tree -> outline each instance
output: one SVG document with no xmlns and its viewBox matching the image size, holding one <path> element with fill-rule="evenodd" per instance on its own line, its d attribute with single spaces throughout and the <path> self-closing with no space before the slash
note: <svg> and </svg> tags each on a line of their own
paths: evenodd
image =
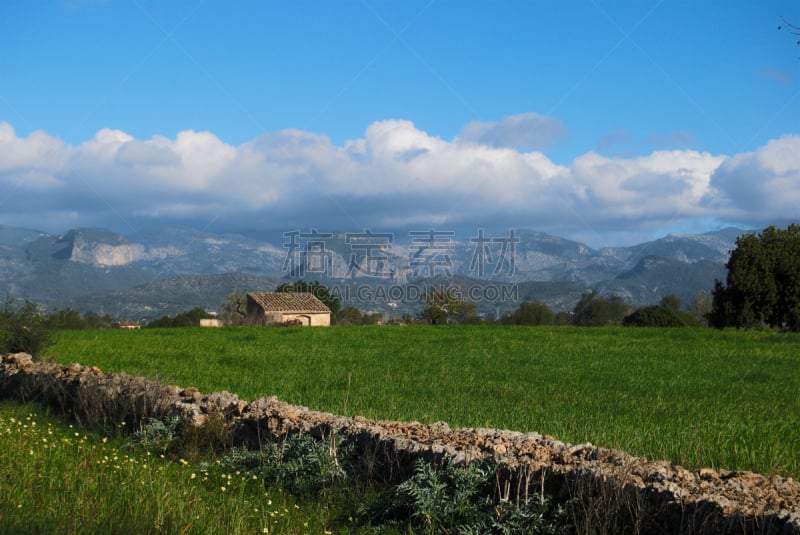
<svg viewBox="0 0 800 535">
<path fill-rule="evenodd" d="M 507 315 L 502 319 L 502 323 L 508 325 L 552 325 L 554 322 L 554 315 L 552 311 L 546 304 L 539 302 L 522 302 L 519 306 L 513 313 Z"/>
<path fill-rule="evenodd" d="M 276 290 L 276 292 L 297 293 L 311 293 L 331 310 L 331 319 L 334 323 L 337 319 L 341 306 L 340 298 L 332 294 L 326 286 L 317 281 L 310 283 L 300 280 L 294 283 L 289 282 L 281 284 Z"/>
<path fill-rule="evenodd" d="M 689 305 L 688 311 L 695 319 L 698 323 L 704 326 L 708 326 L 708 316 L 712 309 L 712 296 L 710 292 L 704 291 L 698 291 L 694 296 L 691 305 Z"/>
<path fill-rule="evenodd" d="M 147 328 L 165 328 L 188 327 L 199 326 L 200 319 L 204 319 L 213 318 L 214 316 L 208 313 L 203 308 L 197 307 L 188 311 L 180 313 L 173 318 L 166 316 L 148 323 Z"/>
<path fill-rule="evenodd" d="M 426 299 L 427 305 L 420 317 L 434 325 L 453 323 L 469 323 L 477 319 L 476 312 L 476 304 L 463 300 L 447 291 L 444 290 L 431 292 L 426 295 Z"/>
<path fill-rule="evenodd" d="M 240 326 L 246 324 L 247 314 L 247 309 L 246 294 L 239 294 L 234 287 L 230 293 L 225 296 L 220 306 L 220 318 L 223 324 L 227 326 Z"/>
<path fill-rule="evenodd" d="M 77 311 L 68 308 L 63 310 L 56 309 L 48 315 L 47 320 L 48 324 L 55 330 L 83 330 L 91 327 L 88 321 Z"/>
<path fill-rule="evenodd" d="M 650 327 L 697 327 L 699 324 L 691 314 L 663 306 L 651 306 L 638 309 L 631 314 L 625 317 L 623 321 L 623 326 Z"/>
<path fill-rule="evenodd" d="M 363 313 L 356 308 L 349 305 L 340 311 L 337 322 L 338 325 L 372 325 L 377 323 L 382 319 L 383 315 L 380 313 Z"/>
<path fill-rule="evenodd" d="M 672 294 L 663 296 L 659 304 L 660 307 L 671 311 L 678 312 L 681 306 L 681 300 L 679 296 Z"/>
<path fill-rule="evenodd" d="M 620 325 L 627 314 L 631 313 L 631 306 L 623 301 L 620 297 L 616 296 L 608 298 L 599 296 L 596 292 L 592 291 L 583 295 L 575 307 L 574 311 L 573 324 L 580 326 L 591 326 Z"/>
<path fill-rule="evenodd" d="M 717 328 L 731 327 L 746 328 L 758 326 L 762 324 L 792 330 L 800 330 L 800 224 L 791 224 L 784 230 L 771 226 L 758 234 L 747 234 L 737 238 L 736 245 L 726 266 L 728 271 L 725 284 L 716 280 L 713 294 L 712 309 L 708 317 L 710 325 Z"/>
<path fill-rule="evenodd" d="M 41 312 L 38 305 L 26 299 L 20 303 L 8 296 L 4 307 L 0 312 L 0 354 L 24 352 L 36 357 L 40 355 L 55 342 L 55 330 L 49 323 L 47 319 Z"/>
</svg>

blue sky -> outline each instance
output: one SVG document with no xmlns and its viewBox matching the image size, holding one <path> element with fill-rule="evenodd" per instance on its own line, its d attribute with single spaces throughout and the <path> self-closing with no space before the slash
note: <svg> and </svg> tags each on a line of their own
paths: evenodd
<svg viewBox="0 0 800 535">
<path fill-rule="evenodd" d="M 111 0 L 0 1 L 0 223 L 59 232 L 75 226 L 104 226 L 130 235 L 144 227 L 179 224 L 212 231 L 309 229 L 358 231 L 409 228 L 529 228 L 573 238 L 598 246 L 632 243 L 678 231 L 700 232 L 734 224 L 750 228 L 798 220 L 800 213 L 800 51 L 798 37 L 777 29 L 782 17 L 800 22 L 799 1 L 449 1 L 445 0 L 244 2 Z"/>
</svg>

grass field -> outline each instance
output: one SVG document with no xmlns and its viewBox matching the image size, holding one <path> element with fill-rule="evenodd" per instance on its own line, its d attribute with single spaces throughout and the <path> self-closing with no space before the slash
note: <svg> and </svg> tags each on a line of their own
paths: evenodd
<svg viewBox="0 0 800 535">
<path fill-rule="evenodd" d="M 229 471 L 217 463 L 198 464 L 172 459 L 138 448 L 130 448 L 124 439 L 104 437 L 91 431 L 78 429 L 48 414 L 40 407 L 0 402 L 0 478 L 0 533 L 38 533 L 61 534 L 90 533 L 100 534 L 201 533 L 248 534 L 257 533 L 324 533 L 335 519 L 323 501 L 299 502 L 293 497 L 278 490 L 266 489 L 260 478 L 237 471 Z"/>
<path fill-rule="evenodd" d="M 797 334 L 679 329 L 465 326 L 392 326 L 319 328 L 254 328 L 79 331 L 63 332 L 50 354 L 57 362 L 98 366 L 105 371 L 123 371 L 185 386 L 195 386 L 206 392 L 229 390 L 248 400 L 267 395 L 322 411 L 384 419 L 448 422 L 451 426 L 488 427 L 540 432 L 568 442 L 588 442 L 658 459 L 666 459 L 691 468 L 708 467 L 747 470 L 800 477 L 800 338 Z"/>
</svg>

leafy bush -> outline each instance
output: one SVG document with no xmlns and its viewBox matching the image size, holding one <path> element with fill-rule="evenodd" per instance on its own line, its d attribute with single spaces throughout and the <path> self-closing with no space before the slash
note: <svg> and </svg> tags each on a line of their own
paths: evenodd
<svg viewBox="0 0 800 535">
<path fill-rule="evenodd" d="M 38 305 L 26 299 L 24 302 L 20 303 L 9 297 L 0 313 L 0 353 L 12 353 L 25 352 L 35 357 L 39 356 L 55 342 L 55 330 L 40 311 Z"/>
<path fill-rule="evenodd" d="M 197 307 L 193 309 L 179 314 L 174 318 L 167 316 L 162 317 L 147 324 L 147 328 L 164 328 L 189 327 L 198 326 L 201 319 L 207 319 L 215 317 L 208 313 L 203 308 Z"/>
<path fill-rule="evenodd" d="M 698 322 L 691 314 L 670 309 L 659 306 L 649 306 L 637 310 L 623 319 L 623 326 L 652 327 L 682 327 L 686 326 L 693 327 L 699 326 Z"/>
<path fill-rule="evenodd" d="M 370 521 L 407 528 L 414 533 L 500 533 L 507 534 L 524 533 L 559 534 L 569 532 L 567 509 L 553 503 L 549 497 L 541 496 L 523 503 L 518 503 L 498 497 L 497 486 L 502 478 L 499 465 L 495 459 L 488 458 L 465 467 L 447 466 L 438 469 L 423 460 L 417 461 L 413 475 L 369 507 Z"/>
<path fill-rule="evenodd" d="M 573 323 L 579 326 L 594 326 L 617 325 L 621 324 L 624 317 L 631 312 L 631 306 L 619 297 L 615 296 L 608 298 L 603 297 L 592 291 L 583 295 L 574 310 Z"/>
<path fill-rule="evenodd" d="M 338 483 L 345 481 L 347 477 L 347 463 L 351 449 L 349 445 L 336 444 L 339 438 L 336 434 L 325 440 L 320 440 L 308 435 L 293 435 L 282 441 L 269 443 L 263 446 L 260 451 L 233 448 L 221 460 L 222 465 L 232 471 L 238 470 L 262 476 L 266 488 L 281 488 L 297 496 L 314 496 Z"/>
<path fill-rule="evenodd" d="M 552 311 L 546 304 L 539 302 L 522 302 L 519 306 L 513 313 L 505 316 L 502 320 L 502 324 L 513 325 L 552 325 L 555 321 L 555 317 Z"/>
<path fill-rule="evenodd" d="M 178 436 L 178 429 L 181 422 L 180 417 L 174 415 L 163 418 L 163 420 L 154 418 L 149 420 L 148 424 L 138 431 L 132 433 L 128 440 L 128 444 L 132 446 L 138 446 L 148 450 L 156 450 L 162 453 L 166 453 L 174 443 Z"/>
</svg>

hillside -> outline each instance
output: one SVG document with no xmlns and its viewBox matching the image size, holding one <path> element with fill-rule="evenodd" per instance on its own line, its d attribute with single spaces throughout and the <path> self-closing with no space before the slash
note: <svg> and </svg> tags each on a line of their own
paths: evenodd
<svg viewBox="0 0 800 535">
<path fill-rule="evenodd" d="M 107 313 L 120 317 L 155 317 L 199 306 L 213 310 L 230 290 L 271 290 L 282 281 L 302 279 L 318 280 L 338 289 L 346 306 L 393 314 L 416 313 L 421 308 L 416 290 L 433 280 L 474 290 L 479 311 L 490 318 L 514 308 L 520 300 L 541 300 L 557 310 L 571 310 L 583 291 L 592 288 L 606 295 L 618 295 L 638 306 L 655 303 L 664 295 L 674 293 L 687 302 L 697 291 L 710 291 L 715 279 L 724 277 L 727 258 L 742 230 L 731 228 L 699 235 L 673 235 L 629 247 L 594 249 L 582 243 L 530 230 L 518 230 L 506 236 L 466 237 L 441 232 L 428 236 L 419 232 L 371 233 L 286 234 L 279 238 L 210 233 L 188 228 L 147 229 L 127 237 L 105 229 L 73 229 L 59 235 L 5 226 L 0 227 L 0 292 L 17 297 L 25 296 L 49 307 L 71 307 L 81 311 Z"/>
</svg>

